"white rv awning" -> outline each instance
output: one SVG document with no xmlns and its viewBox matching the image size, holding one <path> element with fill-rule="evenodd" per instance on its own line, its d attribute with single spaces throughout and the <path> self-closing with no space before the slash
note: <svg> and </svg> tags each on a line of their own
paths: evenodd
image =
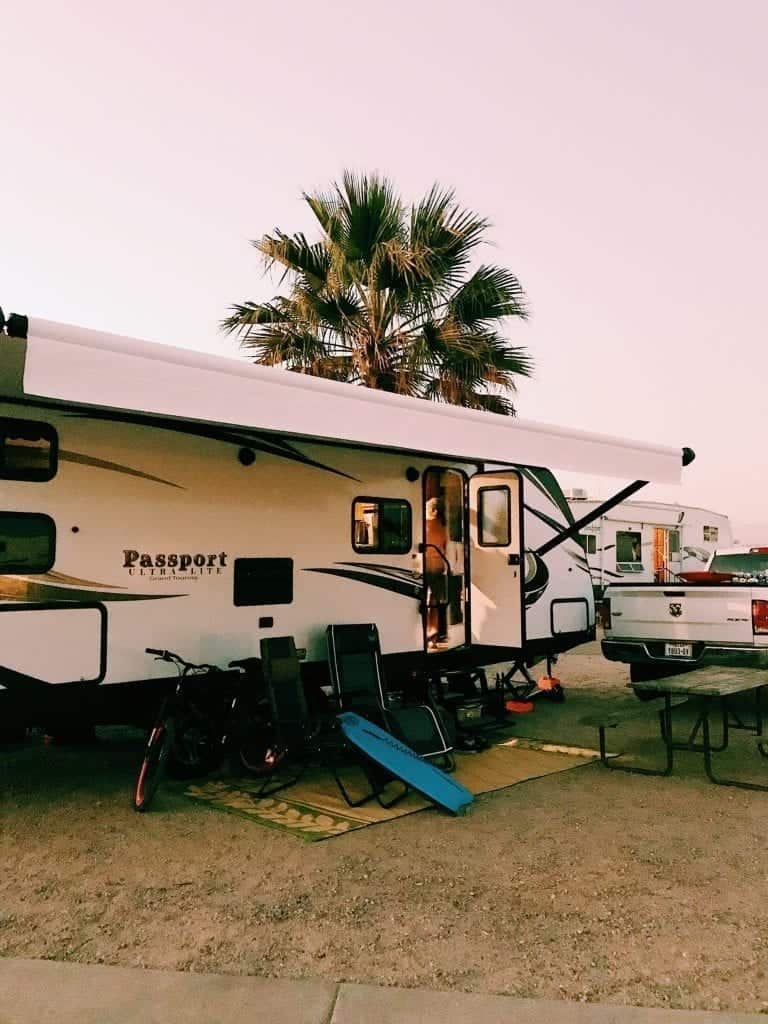
<svg viewBox="0 0 768 1024">
<path fill-rule="evenodd" d="M 97 407 L 256 429 L 287 435 L 471 461 L 531 465 L 665 483 L 680 482 L 682 449 L 652 445 L 413 399 L 252 364 L 242 360 L 199 353 L 45 321 L 31 319 L 23 377 L 23 393 L 28 396 Z"/>
</svg>

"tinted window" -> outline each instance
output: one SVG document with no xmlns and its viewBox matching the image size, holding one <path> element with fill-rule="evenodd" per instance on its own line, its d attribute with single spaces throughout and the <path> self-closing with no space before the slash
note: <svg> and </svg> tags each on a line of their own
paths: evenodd
<svg viewBox="0 0 768 1024">
<path fill-rule="evenodd" d="M 508 546 L 511 541 L 511 502 L 510 491 L 507 486 L 482 488 L 478 491 L 478 541 L 481 546 Z"/>
<path fill-rule="evenodd" d="M 640 532 L 632 531 L 617 531 L 616 538 L 616 554 L 617 570 L 625 572 L 642 570 L 642 559 L 641 536 Z"/>
<path fill-rule="evenodd" d="M 49 424 L 11 419 L 0 419 L 0 478 L 41 482 L 49 480 L 55 475 L 57 454 L 57 433 Z"/>
<path fill-rule="evenodd" d="M 355 552 L 372 554 L 376 553 L 405 554 L 411 550 L 411 508 L 407 501 L 396 499 L 374 498 L 358 498 L 353 502 L 352 523 L 352 544 Z"/>
<path fill-rule="evenodd" d="M 239 606 L 288 604 L 293 602 L 293 560 L 289 558 L 237 558 L 234 563 L 234 605 Z"/>
<path fill-rule="evenodd" d="M 768 555 L 749 553 L 742 554 L 716 555 L 713 559 L 709 569 L 713 572 L 728 572 L 750 574 L 768 571 Z"/>
<path fill-rule="evenodd" d="M 709 543 L 717 543 L 719 535 L 719 528 L 715 526 L 708 526 L 706 524 L 703 528 L 703 541 Z"/>
<path fill-rule="evenodd" d="M 0 573 L 21 575 L 43 573 L 47 572 L 53 565 L 55 558 L 55 524 L 48 515 L 33 513 L 0 512 Z"/>
<path fill-rule="evenodd" d="M 597 550 L 597 534 L 579 534 L 577 539 L 583 548 L 586 554 L 595 554 Z"/>
</svg>

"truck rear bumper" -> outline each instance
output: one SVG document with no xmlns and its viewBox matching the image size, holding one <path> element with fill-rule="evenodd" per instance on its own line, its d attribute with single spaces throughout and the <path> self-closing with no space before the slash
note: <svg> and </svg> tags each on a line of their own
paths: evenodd
<svg viewBox="0 0 768 1024">
<path fill-rule="evenodd" d="M 603 655 L 609 660 L 631 664 L 692 666 L 701 667 L 711 665 L 768 668 L 768 648 L 761 648 L 706 644 L 701 642 L 693 643 L 693 656 L 689 658 L 669 658 L 664 656 L 665 642 L 657 640 L 621 640 L 603 639 L 601 643 Z"/>
</svg>

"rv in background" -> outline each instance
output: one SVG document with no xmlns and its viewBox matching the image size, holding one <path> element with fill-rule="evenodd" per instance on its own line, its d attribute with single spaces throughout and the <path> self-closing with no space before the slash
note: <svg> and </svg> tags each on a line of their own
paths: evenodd
<svg viewBox="0 0 768 1024">
<path fill-rule="evenodd" d="M 681 572 L 702 570 L 715 550 L 733 544 L 731 524 L 726 515 L 695 507 L 649 501 L 624 501 L 582 530 L 583 547 L 590 567 L 596 600 L 601 601 L 606 585 L 617 582 L 646 583 L 674 582 Z M 599 501 L 588 498 L 585 491 L 573 489 L 568 493 L 568 503 L 578 520 L 600 505 Z"/>
<path fill-rule="evenodd" d="M 304 653 L 307 676 L 326 672 L 325 628 L 332 623 L 376 622 L 388 672 L 407 672 L 424 659 L 436 671 L 510 661 L 526 664 L 594 636 L 595 619 L 588 566 L 578 539 L 580 528 L 548 466 L 637 479 L 630 492 L 648 481 L 675 482 L 694 453 L 564 429 L 395 395 L 248 363 L 14 316 L 0 344 L 0 711 L 31 724 L 67 714 L 102 722 L 133 720 L 166 682 L 170 666 L 147 658 L 145 647 L 172 649 L 191 661 L 217 663 L 258 655 L 261 637 L 291 635 Z"/>
</svg>

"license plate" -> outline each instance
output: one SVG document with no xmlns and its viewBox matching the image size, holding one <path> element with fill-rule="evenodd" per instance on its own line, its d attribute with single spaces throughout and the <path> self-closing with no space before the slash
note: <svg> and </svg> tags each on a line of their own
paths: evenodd
<svg viewBox="0 0 768 1024">
<path fill-rule="evenodd" d="M 665 643 L 665 657 L 692 658 L 693 654 L 692 644 L 676 643 Z"/>
</svg>

